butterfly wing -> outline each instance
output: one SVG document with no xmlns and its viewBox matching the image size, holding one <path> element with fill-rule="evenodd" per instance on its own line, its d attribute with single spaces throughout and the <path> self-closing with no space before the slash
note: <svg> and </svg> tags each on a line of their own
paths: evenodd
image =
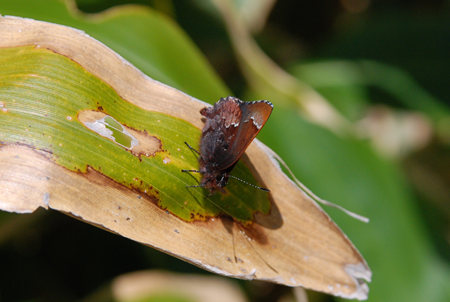
<svg viewBox="0 0 450 302">
<path fill-rule="evenodd" d="M 230 167 L 236 163 L 259 132 L 266 122 L 272 112 L 273 106 L 269 101 L 263 101 L 243 102 L 239 100 L 239 105 L 241 114 L 239 123 L 230 124 L 226 131 L 229 132 L 228 137 L 230 137 L 229 146 L 226 154 L 219 154 L 217 162 L 217 168 L 220 170 L 224 170 Z"/>
<path fill-rule="evenodd" d="M 200 143 L 200 152 L 203 165 L 207 167 L 207 170 L 221 170 L 217 167 L 223 165 L 221 163 L 230 161 L 233 156 L 229 151 L 231 146 L 231 143 L 236 136 L 237 132 L 242 116 L 242 111 L 240 107 L 241 102 L 239 99 L 230 97 L 220 99 L 213 107 L 206 107 L 201 110 L 201 114 L 206 118 L 206 122 L 202 132 L 202 135 Z"/>
</svg>

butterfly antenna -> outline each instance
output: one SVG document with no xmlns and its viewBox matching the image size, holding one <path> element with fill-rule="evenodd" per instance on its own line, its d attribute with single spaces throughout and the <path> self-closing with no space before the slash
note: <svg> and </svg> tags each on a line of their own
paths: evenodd
<svg viewBox="0 0 450 302">
<path fill-rule="evenodd" d="M 188 148 L 192 151 L 193 151 L 199 155 L 200 155 L 200 152 L 191 146 L 186 142 L 184 142 Z"/>
<path fill-rule="evenodd" d="M 270 190 L 266 188 L 261 187 L 250 183 L 244 180 L 232 175 L 227 175 L 230 177 L 237 180 L 241 181 L 241 182 L 246 184 L 252 187 L 259 189 L 263 191 L 270 192 Z"/>
</svg>

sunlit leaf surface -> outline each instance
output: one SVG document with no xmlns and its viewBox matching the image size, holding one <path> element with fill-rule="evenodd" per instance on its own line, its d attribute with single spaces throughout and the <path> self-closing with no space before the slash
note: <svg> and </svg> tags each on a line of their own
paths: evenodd
<svg viewBox="0 0 450 302">
<path fill-rule="evenodd" d="M 147 112 L 120 98 L 113 89 L 69 59 L 45 49 L 33 47 L 0 49 L 0 96 L 2 107 L 0 141 L 4 144 L 22 144 L 48 153 L 55 162 L 69 170 L 84 173 L 90 168 L 127 187 L 138 191 L 151 202 L 155 202 L 162 208 L 185 220 L 201 219 L 222 214 L 227 214 L 241 221 L 250 221 L 257 210 L 267 213 L 270 206 L 266 194 L 249 187 L 232 183 L 227 188 L 229 193 L 210 196 L 201 188 L 186 188 L 198 183 L 198 176 L 192 177 L 180 170 L 198 168 L 196 155 L 185 146 L 184 142 L 189 142 L 194 145 L 199 141 L 199 130 L 185 121 L 156 112 Z M 236 175 L 255 183 L 250 174 L 241 164 L 236 170 Z M 95 131 L 94 122 L 84 121 L 92 115 L 100 115 L 95 122 L 105 126 Z M 136 141 L 133 147 L 132 138 Z M 143 146 L 139 151 L 139 145 Z"/>
</svg>

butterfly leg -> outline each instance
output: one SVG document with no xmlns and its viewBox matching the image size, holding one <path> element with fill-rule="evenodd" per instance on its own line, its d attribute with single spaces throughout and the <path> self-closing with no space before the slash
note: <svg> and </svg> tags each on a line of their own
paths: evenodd
<svg viewBox="0 0 450 302">
<path fill-rule="evenodd" d="M 181 172 L 189 173 L 190 174 L 189 175 L 195 179 L 196 178 L 192 175 L 190 173 L 200 173 L 200 171 L 199 170 L 187 169 L 182 169 Z M 193 188 L 200 187 L 204 187 L 204 185 L 200 184 L 198 185 L 187 185 L 186 188 Z M 197 182 L 199 181 L 197 180 L 196 180 Z"/>
<path fill-rule="evenodd" d="M 195 188 L 204 187 L 204 185 L 188 185 L 190 186 L 186 186 L 186 188 Z"/>
<path fill-rule="evenodd" d="M 198 170 L 186 169 L 182 169 L 181 172 L 187 172 L 187 173 L 191 172 L 196 173 L 200 173 L 200 171 Z"/>
</svg>

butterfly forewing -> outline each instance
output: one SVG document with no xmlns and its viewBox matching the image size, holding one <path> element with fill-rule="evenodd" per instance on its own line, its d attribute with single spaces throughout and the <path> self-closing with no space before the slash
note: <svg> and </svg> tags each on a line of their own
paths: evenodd
<svg viewBox="0 0 450 302">
<path fill-rule="evenodd" d="M 200 151 L 203 162 L 210 168 L 220 166 L 223 161 L 229 161 L 233 154 L 229 153 L 230 143 L 236 135 L 238 126 L 241 120 L 242 113 L 238 102 L 234 101 L 234 98 L 229 97 L 222 99 L 215 104 L 214 107 L 209 107 L 202 109 L 201 114 L 206 117 L 206 122 L 202 134 L 200 145 Z"/>
<path fill-rule="evenodd" d="M 241 113 L 240 121 L 238 125 L 232 125 L 226 129 L 230 132 L 232 139 L 230 139 L 227 155 L 222 157 L 218 162 L 217 169 L 226 169 L 236 163 L 256 136 L 266 122 L 272 112 L 273 106 L 270 102 L 266 101 L 244 102 L 238 100 Z"/>
</svg>

